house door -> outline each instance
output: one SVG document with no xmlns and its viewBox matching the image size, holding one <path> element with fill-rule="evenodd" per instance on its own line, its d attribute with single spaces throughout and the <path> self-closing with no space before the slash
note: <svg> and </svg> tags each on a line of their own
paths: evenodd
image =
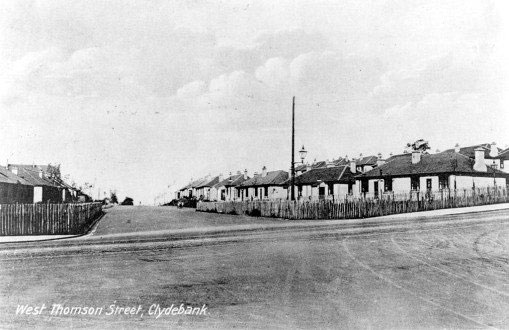
<svg viewBox="0 0 509 330">
<path fill-rule="evenodd" d="M 369 181 L 367 180 L 362 180 L 361 189 L 363 190 L 360 192 L 364 193 L 367 193 L 369 190 Z"/>
<path fill-rule="evenodd" d="M 319 187 L 319 199 L 323 199 L 325 196 L 325 187 Z"/>
<path fill-rule="evenodd" d="M 221 190 L 221 200 L 224 201 L 225 201 L 225 193 L 226 191 L 225 190 Z"/>
<path fill-rule="evenodd" d="M 376 199 L 379 195 L 379 183 L 380 182 L 376 181 L 374 183 L 374 195 Z"/>
</svg>

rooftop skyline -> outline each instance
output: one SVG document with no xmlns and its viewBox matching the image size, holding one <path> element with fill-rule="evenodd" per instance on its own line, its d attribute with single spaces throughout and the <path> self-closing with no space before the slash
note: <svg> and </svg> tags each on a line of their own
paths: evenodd
<svg viewBox="0 0 509 330">
<path fill-rule="evenodd" d="M 138 202 L 148 203 L 165 188 L 172 192 L 200 176 L 234 173 L 238 170 L 260 171 L 264 164 L 269 171 L 290 169 L 291 97 L 296 95 L 296 148 L 306 145 L 308 162 L 350 156 L 401 153 L 407 143 L 422 138 L 429 141 L 432 150 L 453 148 L 457 142 L 464 146 L 495 141 L 502 149 L 509 143 L 508 84 L 508 6 L 502 1 L 323 1 L 233 1 L 229 2 L 107 1 L 10 1 L 0 4 L 0 99 L 0 162 L 50 164 L 61 163 L 63 172 L 82 182 L 97 182 L 97 186 L 118 191 L 119 198 L 128 195 Z"/>
</svg>

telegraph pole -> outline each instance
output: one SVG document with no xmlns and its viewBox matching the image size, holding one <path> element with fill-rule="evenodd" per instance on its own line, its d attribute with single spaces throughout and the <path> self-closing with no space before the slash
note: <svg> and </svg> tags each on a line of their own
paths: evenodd
<svg viewBox="0 0 509 330">
<path fill-rule="evenodd" d="M 295 199 L 294 185 L 295 183 L 295 163 L 294 159 L 295 143 L 295 96 L 293 96 L 292 107 L 292 140 L 291 149 L 292 147 L 291 154 L 291 192 L 290 197 L 293 202 Z"/>
</svg>

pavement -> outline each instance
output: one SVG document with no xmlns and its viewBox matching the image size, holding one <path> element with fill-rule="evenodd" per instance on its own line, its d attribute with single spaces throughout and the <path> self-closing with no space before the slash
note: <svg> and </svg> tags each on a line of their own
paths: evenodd
<svg viewBox="0 0 509 330">
<path fill-rule="evenodd" d="M 10 243 L 44 242 L 66 240 L 64 241 L 87 240 L 96 243 L 138 239 L 171 238 L 180 239 L 184 237 L 190 238 L 232 232 L 251 232 L 255 231 L 300 229 L 324 227 L 379 225 L 385 223 L 404 219 L 409 220 L 423 220 L 434 217 L 509 209 L 509 203 L 498 204 L 407 213 L 362 219 L 342 220 L 288 220 L 269 218 L 196 212 L 192 209 L 178 209 L 170 207 L 119 206 L 106 210 L 106 215 L 85 235 L 44 235 L 22 236 L 0 236 L 0 245 Z M 146 221 L 147 216 L 151 217 L 150 221 Z"/>
<path fill-rule="evenodd" d="M 60 243 L 81 242 L 70 246 L 52 245 L 48 242 L 35 242 L 32 249 L 13 244 L 16 248 L 0 251 L 0 328 L 95 328 L 99 329 L 164 328 L 194 329 L 199 328 L 307 329 L 326 328 L 367 329 L 451 329 L 509 328 L 509 209 L 454 214 L 412 215 L 412 220 L 395 218 L 354 220 L 330 226 L 230 232 L 227 236 L 201 236 L 174 240 L 162 237 L 145 241 L 106 239 L 107 235 L 131 234 L 129 225 L 153 231 L 153 218 L 161 211 L 156 209 L 139 209 L 144 216 L 128 224 L 121 214 L 130 210 L 120 209 L 106 218 L 109 227 L 117 223 L 120 228 L 97 227 L 95 233 L 86 238 L 61 240 Z M 195 224 L 206 222 L 209 216 L 195 211 L 180 215 Z M 206 309 L 204 315 L 171 314 L 181 306 Z M 45 308 L 42 313 L 22 313 L 23 306 Z M 107 245 L 90 243 L 97 239 L 111 242 Z M 121 313 L 126 307 L 133 312 L 129 314 Z M 224 218 L 216 215 L 217 222 Z M 161 212 L 177 212 L 170 209 Z M 162 227 L 171 225 L 161 222 Z"/>
</svg>

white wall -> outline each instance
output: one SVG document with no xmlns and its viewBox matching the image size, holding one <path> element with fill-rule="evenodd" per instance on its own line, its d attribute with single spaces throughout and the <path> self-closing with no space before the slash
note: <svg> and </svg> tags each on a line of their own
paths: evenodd
<svg viewBox="0 0 509 330">
<path fill-rule="evenodd" d="M 438 176 L 425 176 L 419 178 L 420 186 L 420 191 L 426 191 L 427 189 L 426 183 L 427 179 L 431 179 L 432 181 L 431 191 L 432 190 L 439 190 L 439 180 Z"/>
<path fill-rule="evenodd" d="M 397 194 L 402 193 L 407 193 L 410 191 L 411 187 L 411 179 L 408 177 L 405 177 L 401 178 L 394 178 L 393 181 L 392 186 L 393 192 Z"/>
<path fill-rule="evenodd" d="M 41 187 L 34 187 L 34 203 L 42 202 L 43 188 Z"/>
</svg>

